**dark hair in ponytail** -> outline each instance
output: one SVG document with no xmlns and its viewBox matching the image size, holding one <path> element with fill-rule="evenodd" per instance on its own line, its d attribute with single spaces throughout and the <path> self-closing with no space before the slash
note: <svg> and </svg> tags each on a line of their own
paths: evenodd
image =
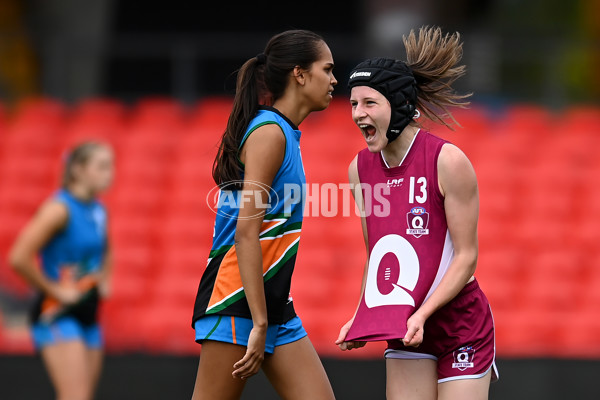
<svg viewBox="0 0 600 400">
<path fill-rule="evenodd" d="M 313 32 L 305 30 L 290 30 L 278 34 L 272 37 L 267 44 L 263 53 L 246 61 L 238 72 L 235 97 L 232 110 L 213 165 L 213 179 L 220 186 L 241 179 L 242 166 L 238 158 L 239 146 L 251 120 L 256 116 L 260 104 L 271 104 L 283 96 L 288 83 L 290 73 L 297 66 L 304 69 L 309 69 L 312 64 L 320 58 L 319 44 L 325 41 L 320 36 Z"/>
<path fill-rule="evenodd" d="M 462 44 L 459 32 L 444 35 L 439 27 L 421 27 L 417 37 L 412 29 L 408 37 L 403 37 L 407 58 L 407 64 L 411 69 L 417 83 L 417 108 L 421 110 L 428 119 L 444 125 L 452 129 L 452 122 L 458 124 L 447 107 L 465 107 L 470 103 L 466 100 L 471 94 L 460 94 L 455 92 L 452 85 L 456 80 L 465 74 L 467 68 L 463 65 L 458 65 L 462 57 Z"/>
</svg>

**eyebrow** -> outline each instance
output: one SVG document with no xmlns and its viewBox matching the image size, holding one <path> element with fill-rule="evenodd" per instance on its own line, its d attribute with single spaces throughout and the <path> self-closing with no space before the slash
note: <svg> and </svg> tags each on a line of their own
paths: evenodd
<svg viewBox="0 0 600 400">
<path fill-rule="evenodd" d="M 333 63 L 327 63 L 324 65 L 329 66 L 332 68 L 336 67 L 335 66 L 335 64 Z"/>
</svg>

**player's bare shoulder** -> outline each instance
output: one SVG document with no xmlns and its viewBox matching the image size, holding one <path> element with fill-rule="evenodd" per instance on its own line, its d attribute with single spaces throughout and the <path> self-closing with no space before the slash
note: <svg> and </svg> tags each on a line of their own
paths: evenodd
<svg viewBox="0 0 600 400">
<path fill-rule="evenodd" d="M 349 164 L 348 169 L 348 174 L 350 183 L 357 184 L 359 183 L 358 168 L 358 153 L 352 160 Z"/>
<path fill-rule="evenodd" d="M 471 162 L 464 152 L 460 148 L 455 145 L 450 143 L 446 143 L 442 147 L 437 161 L 438 179 L 440 190 L 443 196 L 449 190 L 458 189 L 477 188 L 477 180 L 474 168 Z"/>
</svg>

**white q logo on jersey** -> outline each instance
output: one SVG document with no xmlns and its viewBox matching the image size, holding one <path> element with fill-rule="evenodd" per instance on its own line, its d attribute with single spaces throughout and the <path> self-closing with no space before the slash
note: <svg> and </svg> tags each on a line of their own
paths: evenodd
<svg viewBox="0 0 600 400">
<path fill-rule="evenodd" d="M 414 290 L 418 281 L 420 269 L 418 257 L 414 248 L 406 239 L 399 235 L 393 234 L 382 237 L 375 245 L 371 253 L 368 268 L 367 279 L 365 289 L 365 302 L 368 308 L 371 308 L 388 305 L 406 305 L 415 306 L 414 300 L 405 289 Z M 383 294 L 379 291 L 377 281 L 378 270 L 382 259 L 388 253 L 394 254 L 398 260 L 400 267 L 400 271 L 397 283 L 392 283 L 394 289 L 387 294 Z"/>
</svg>

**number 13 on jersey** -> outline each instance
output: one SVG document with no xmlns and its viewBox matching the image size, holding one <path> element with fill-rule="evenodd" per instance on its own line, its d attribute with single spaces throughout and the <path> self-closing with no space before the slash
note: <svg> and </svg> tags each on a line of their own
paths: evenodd
<svg viewBox="0 0 600 400">
<path fill-rule="evenodd" d="M 425 177 L 421 177 L 417 178 L 411 175 L 409 182 L 409 203 L 414 204 L 416 200 L 420 204 L 426 203 L 427 198 L 427 181 Z M 417 195 L 415 195 L 415 188 L 417 192 Z"/>
</svg>

